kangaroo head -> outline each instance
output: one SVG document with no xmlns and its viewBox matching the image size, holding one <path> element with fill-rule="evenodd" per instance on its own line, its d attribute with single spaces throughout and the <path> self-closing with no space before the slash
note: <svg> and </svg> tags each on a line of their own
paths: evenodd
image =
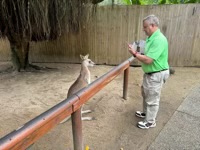
<svg viewBox="0 0 200 150">
<path fill-rule="evenodd" d="M 82 55 L 80 55 L 80 57 L 82 60 L 82 64 L 86 65 L 84 66 L 89 66 L 93 67 L 95 64 L 92 60 L 88 58 L 89 56 L 89 54 L 88 54 L 84 56 Z"/>
</svg>

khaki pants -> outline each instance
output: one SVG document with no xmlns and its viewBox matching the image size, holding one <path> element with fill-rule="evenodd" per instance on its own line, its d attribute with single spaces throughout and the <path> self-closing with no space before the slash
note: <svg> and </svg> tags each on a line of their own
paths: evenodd
<svg viewBox="0 0 200 150">
<path fill-rule="evenodd" d="M 166 70 L 161 72 L 150 74 L 152 75 L 144 74 L 143 79 L 143 83 L 141 89 L 142 94 L 143 98 L 143 112 L 147 114 L 146 115 L 145 121 L 152 123 L 154 123 L 159 109 L 159 104 L 160 100 L 161 90 L 163 85 L 166 81 L 169 76 L 169 70 Z"/>
</svg>

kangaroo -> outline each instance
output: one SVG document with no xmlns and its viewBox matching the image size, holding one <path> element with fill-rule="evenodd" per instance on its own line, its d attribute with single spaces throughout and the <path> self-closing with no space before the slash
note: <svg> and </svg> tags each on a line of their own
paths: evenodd
<svg viewBox="0 0 200 150">
<path fill-rule="evenodd" d="M 83 88 L 89 85 L 87 84 L 90 84 L 91 80 L 90 76 L 90 72 L 88 68 L 88 67 L 92 67 L 96 64 L 88 58 L 89 56 L 89 54 L 85 55 L 87 56 L 80 55 L 80 57 L 82 60 L 81 68 L 80 73 L 80 74 L 76 80 L 70 87 L 68 91 L 67 98 L 70 96 L 74 94 Z M 83 117 L 80 119 L 85 120 L 92 120 L 95 118 L 91 117 Z M 81 109 L 81 114 L 88 113 L 92 112 L 90 111 L 92 110 L 88 110 L 82 111 L 83 106 Z M 69 117 L 60 122 L 61 123 L 63 123 L 67 121 L 71 117 Z"/>
</svg>

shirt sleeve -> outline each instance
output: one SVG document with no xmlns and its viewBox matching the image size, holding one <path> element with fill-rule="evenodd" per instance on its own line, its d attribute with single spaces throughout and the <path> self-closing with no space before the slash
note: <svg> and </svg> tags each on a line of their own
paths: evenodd
<svg viewBox="0 0 200 150">
<path fill-rule="evenodd" d="M 164 46 L 163 41 L 160 41 L 163 39 L 154 39 L 154 40 L 149 47 L 148 51 L 146 55 L 147 56 L 155 60 L 157 60 L 164 50 Z"/>
</svg>

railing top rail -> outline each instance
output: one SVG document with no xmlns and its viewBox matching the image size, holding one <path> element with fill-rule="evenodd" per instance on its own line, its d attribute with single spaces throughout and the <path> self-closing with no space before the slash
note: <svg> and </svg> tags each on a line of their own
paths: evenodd
<svg viewBox="0 0 200 150">
<path fill-rule="evenodd" d="M 69 116 L 78 109 L 87 101 L 99 91 L 106 85 L 110 82 L 123 71 L 129 67 L 131 62 L 135 59 L 131 57 L 119 65 L 115 67 L 105 74 L 93 82 L 88 86 L 82 89 L 67 99 L 64 100 L 58 104 L 26 123 L 21 127 L 6 135 L 0 139 L 0 150 L 11 149 L 13 150 L 24 149 L 26 148 L 33 143 L 58 124 L 64 119 Z"/>
</svg>

